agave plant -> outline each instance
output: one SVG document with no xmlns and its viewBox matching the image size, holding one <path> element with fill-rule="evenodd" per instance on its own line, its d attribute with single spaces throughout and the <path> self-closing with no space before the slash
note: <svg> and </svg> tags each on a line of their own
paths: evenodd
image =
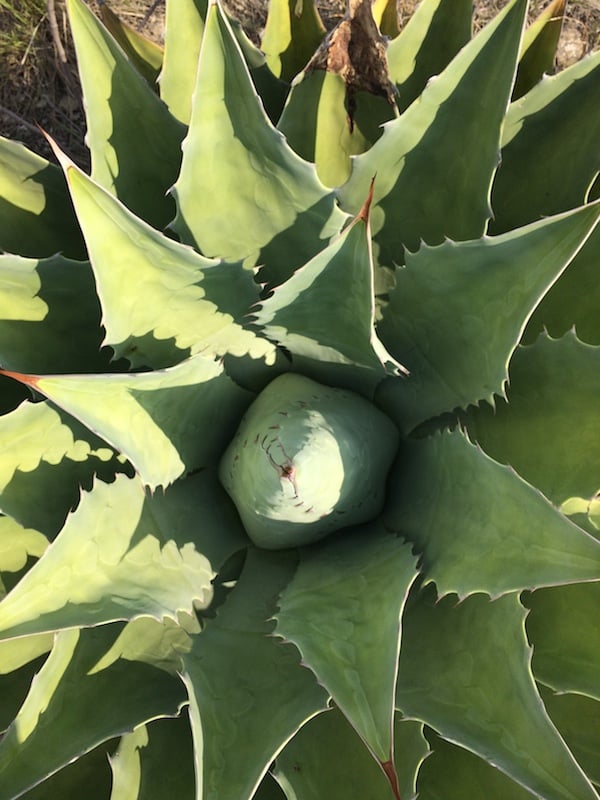
<svg viewBox="0 0 600 800">
<path fill-rule="evenodd" d="M 79 0 L 67 0 L 84 93 L 92 168 L 89 176 L 56 148 L 57 167 L 12 141 L 1 141 L 0 299 L 1 412 L 0 425 L 0 698 L 0 798 L 271 800 L 453 798 L 591 800 L 599 795 L 599 599 L 600 371 L 598 144 L 600 140 L 599 53 L 549 77 L 564 3 L 556 0 L 524 34 L 527 0 L 513 0 L 479 33 L 472 37 L 470 1 L 426 0 L 399 33 L 392 3 L 351 0 L 346 18 L 327 36 L 311 1 L 272 0 L 261 52 L 215 2 L 169 1 L 164 53 L 104 9 L 105 25 Z"/>
</svg>

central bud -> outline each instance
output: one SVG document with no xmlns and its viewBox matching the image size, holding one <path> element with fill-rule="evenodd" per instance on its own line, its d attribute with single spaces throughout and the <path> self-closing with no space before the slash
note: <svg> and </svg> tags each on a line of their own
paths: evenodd
<svg viewBox="0 0 600 800">
<path fill-rule="evenodd" d="M 386 477 L 397 449 L 398 433 L 392 422 L 364 398 L 350 391 L 326 387 L 300 375 L 286 374 L 277 378 L 265 388 L 245 414 L 233 439 L 222 458 L 219 470 L 220 479 L 236 506 L 249 537 L 260 547 L 272 549 L 291 547 L 313 542 L 339 529 L 370 520 L 380 512 L 384 501 Z"/>
</svg>

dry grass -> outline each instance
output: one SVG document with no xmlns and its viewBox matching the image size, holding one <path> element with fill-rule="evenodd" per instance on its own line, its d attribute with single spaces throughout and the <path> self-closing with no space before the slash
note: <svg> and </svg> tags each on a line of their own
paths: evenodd
<svg viewBox="0 0 600 800">
<path fill-rule="evenodd" d="M 83 142 L 85 126 L 73 49 L 69 34 L 63 0 L 0 0 L 0 135 L 23 141 L 35 151 L 48 155 L 48 146 L 37 128 L 37 124 L 49 132 L 72 158 L 86 167 L 88 155 Z M 568 7 L 556 66 L 562 69 L 600 45 L 600 0 L 570 0 Z M 159 42 L 163 31 L 164 0 L 112 0 L 111 7 L 124 19 Z M 268 0 L 225 0 L 226 5 L 241 22 L 254 40 L 258 41 L 266 16 Z M 507 0 L 475 0 L 474 26 L 479 29 L 506 4 Z M 316 0 L 327 28 L 333 27 L 344 14 L 345 0 Z M 401 22 L 407 20 L 418 0 L 397 0 Z M 531 17 L 535 16 L 547 4 L 547 0 L 531 0 Z M 93 8 L 97 0 L 87 0 Z"/>
</svg>

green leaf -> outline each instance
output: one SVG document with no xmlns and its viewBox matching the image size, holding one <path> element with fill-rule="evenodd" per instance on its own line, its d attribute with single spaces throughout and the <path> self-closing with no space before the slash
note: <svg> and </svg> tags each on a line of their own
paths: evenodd
<svg viewBox="0 0 600 800">
<path fill-rule="evenodd" d="M 0 137 L 0 244 L 0 250 L 30 257 L 50 256 L 60 251 L 73 258 L 85 258 L 85 249 L 63 178 L 56 166 L 27 149 L 20 143 Z"/>
<path fill-rule="evenodd" d="M 240 581 L 214 620 L 209 622 L 204 632 L 195 637 L 192 651 L 184 654 L 184 671 L 182 675 L 190 696 L 190 715 L 195 746 L 197 775 L 199 783 L 198 794 L 207 800 L 229 797 L 249 800 L 271 762 L 286 741 L 311 717 L 326 707 L 328 697 L 309 671 L 300 666 L 298 653 L 293 646 L 283 644 L 271 636 L 273 625 L 268 619 L 274 611 L 277 596 L 292 576 L 295 564 L 294 553 L 271 553 L 251 549 Z"/>
<path fill-rule="evenodd" d="M 140 481 L 119 475 L 111 485 L 97 482 L 91 492 L 83 494 L 79 506 L 68 518 L 63 529 L 43 558 L 35 564 L 0 604 L 0 627 L 2 638 L 87 625 L 94 625 L 146 615 L 161 619 L 167 615 L 176 620 L 179 611 L 192 613 L 194 607 L 205 608 L 211 603 L 214 568 L 202 552 L 201 539 L 188 529 L 165 526 L 154 516 L 152 499 L 147 498 Z"/>
<path fill-rule="evenodd" d="M 438 737 L 433 732 L 428 731 L 428 738 L 434 751 L 426 759 L 419 772 L 418 780 L 419 800 L 464 800 L 468 798 L 485 798 L 485 800 L 534 800 L 534 795 L 513 781 L 487 761 Z"/>
<path fill-rule="evenodd" d="M 25 800 L 55 800 L 55 798 L 67 798 L 84 797 L 88 800 L 105 800 L 109 796 L 111 784 L 111 777 L 109 765 L 110 752 L 116 744 L 113 740 L 95 748 L 84 756 L 69 764 L 21 796 Z"/>
<path fill-rule="evenodd" d="M 526 4 L 525 0 L 514 0 L 469 44 L 461 51 L 441 75 L 429 83 L 420 98 L 397 119 L 386 125 L 383 135 L 368 152 L 354 159 L 352 175 L 340 192 L 342 207 L 354 214 L 361 206 L 371 179 L 376 175 L 372 221 L 374 238 L 379 248 L 379 263 L 389 267 L 403 262 L 405 248 L 414 252 L 422 240 L 431 245 L 441 243 L 446 236 L 460 241 L 481 236 L 491 213 L 489 202 L 490 185 L 497 165 L 500 142 L 500 131 L 512 85 Z"/>
<path fill-rule="evenodd" d="M 177 715 L 185 698 L 181 683 L 162 672 L 146 665 L 117 663 L 108 669 L 91 676 L 87 674 L 89 667 L 108 646 L 116 631 L 107 627 L 82 631 L 66 631 L 58 635 L 51 654 L 35 678 L 29 694 L 14 721 L 0 743 L 0 800 L 11 800 L 104 741 L 132 730 L 140 724 L 159 717 Z"/>
<path fill-rule="evenodd" d="M 12 377 L 36 389 L 92 430 L 97 431 L 131 461 L 145 483 L 151 487 L 166 486 L 185 473 L 214 463 L 233 434 L 235 425 L 252 398 L 251 394 L 237 386 L 224 372 L 221 363 L 196 356 L 172 368 L 154 372 L 118 375 L 29 376 L 11 373 Z"/>
<path fill-rule="evenodd" d="M 600 51 L 551 77 L 545 78 L 525 96 L 510 105 L 506 117 L 502 140 L 502 159 L 494 183 L 492 197 L 494 219 L 490 224 L 490 232 L 500 233 L 552 214 L 576 207 L 585 201 L 587 192 L 598 171 L 598 152 L 597 143 L 600 138 Z"/>
<path fill-rule="evenodd" d="M 164 61 L 159 83 L 161 98 L 168 107 L 171 114 L 183 124 L 188 125 L 191 114 L 191 105 L 198 60 L 204 28 L 204 22 L 207 10 L 208 0 L 179 0 L 178 3 L 166 3 L 165 28 L 165 44 Z"/>
<path fill-rule="evenodd" d="M 367 200 L 364 211 L 347 227 L 340 237 L 292 275 L 285 283 L 277 287 L 253 315 L 257 324 L 262 327 L 265 335 L 285 346 L 292 354 L 307 357 L 319 362 L 339 363 L 375 369 L 381 372 L 389 365 L 390 370 L 399 371 L 404 370 L 386 351 L 377 337 L 374 326 L 375 307 L 373 267 L 369 233 Z M 343 295 L 339 287 L 345 288 Z"/>
<path fill-rule="evenodd" d="M 274 774 L 289 798 L 326 797 L 330 800 L 345 800 L 349 798 L 367 798 L 371 800 L 392 800 L 393 794 L 382 770 L 378 767 L 343 716 L 336 708 L 311 719 L 287 745 L 277 758 Z M 399 778 L 400 797 L 404 800 L 414 800 L 416 777 L 420 765 L 427 755 L 428 747 L 422 732 L 422 725 L 414 722 L 401 720 L 400 715 L 396 715 L 394 730 L 396 743 L 395 760 Z"/>
<path fill-rule="evenodd" d="M 39 636 L 23 637 L 19 639 L 0 643 L 0 734 L 4 734 L 12 722 L 29 691 L 32 681 L 44 662 L 46 654 L 52 649 L 54 634 L 43 634 Z"/>
<path fill-rule="evenodd" d="M 357 92 L 352 95 L 352 124 L 349 119 L 346 84 L 341 75 L 322 69 L 308 69 L 294 83 L 277 126 L 296 153 L 304 159 L 315 163 L 319 179 L 327 186 L 339 186 L 348 179 L 351 169 L 351 157 L 366 151 L 383 133 L 381 126 L 394 117 L 394 109 L 385 99 L 363 92 Z"/>
<path fill-rule="evenodd" d="M 59 256 L 40 260 L 5 254 L 0 256 L 0 360 L 4 368 L 28 372 L 84 372 L 101 371 L 109 366 L 110 350 L 101 351 L 103 335 L 100 317 L 100 308 L 89 263 L 72 261 Z"/>
<path fill-rule="evenodd" d="M 0 464 L 0 507 L 26 528 L 32 528 L 52 539 L 60 529 L 69 510 L 78 502 L 81 488 L 90 489 L 94 475 L 110 481 L 117 470 L 121 472 L 126 468 L 115 456 L 114 451 L 95 435 L 66 414 L 53 408 L 47 403 L 26 403 L 0 418 L 0 449 L 2 453 Z"/>
<path fill-rule="evenodd" d="M 600 739 L 600 707 L 597 701 L 577 694 L 555 694 L 541 686 L 541 695 L 548 712 L 553 721 L 557 726 L 580 764 L 588 776 L 596 785 L 600 785 L 600 767 L 598 761 L 598 743 Z"/>
<path fill-rule="evenodd" d="M 114 349 L 116 356 L 126 356 L 134 366 L 165 367 L 182 360 L 188 354 L 202 353 L 206 358 L 227 354 L 274 360 L 274 346 L 242 327 L 241 322 L 249 307 L 258 301 L 259 289 L 251 273 L 239 264 L 229 264 L 204 258 L 190 248 L 164 236 L 131 213 L 126 207 L 73 166 L 65 164 L 69 185 L 86 240 L 97 284 L 107 335 L 106 340 Z"/>
<path fill-rule="evenodd" d="M 165 800 L 170 797 L 179 800 L 192 800 L 195 796 L 195 786 L 191 732 L 187 715 L 181 717 L 159 719 L 122 737 L 117 751 L 110 761 L 113 778 L 111 800 Z"/>
<path fill-rule="evenodd" d="M 49 544 L 47 537 L 33 529 L 23 527 L 15 520 L 10 517 L 2 516 L 0 520 L 0 572 L 17 572 L 24 568 L 29 556 L 39 559 Z"/>
<path fill-rule="evenodd" d="M 552 73 L 563 22 L 566 5 L 566 0 L 552 0 L 548 6 L 542 11 L 534 22 L 525 32 L 522 43 L 518 69 L 513 94 L 513 100 L 517 99 L 528 92 L 543 78 L 544 74 Z"/>
<path fill-rule="evenodd" d="M 570 265 L 544 297 L 532 316 L 523 338 L 526 343 L 530 343 L 542 330 L 546 330 L 554 337 L 561 336 L 571 328 L 576 327 L 579 338 L 591 344 L 600 345 L 600 316 L 597 311 L 600 306 L 600 283 L 597 279 L 597 267 L 600 260 L 600 228 L 596 228 Z"/>
<path fill-rule="evenodd" d="M 393 39 L 399 34 L 399 24 L 397 4 L 394 0 L 374 0 L 372 9 L 373 17 L 383 36 Z"/>
<path fill-rule="evenodd" d="M 152 87 L 156 84 L 163 63 L 163 49 L 156 43 L 142 34 L 134 28 L 123 21 L 103 2 L 99 8 L 102 21 L 115 40 L 120 45 L 131 62 Z"/>
<path fill-rule="evenodd" d="M 527 633 L 533 645 L 533 670 L 536 678 L 558 692 L 576 692 L 600 700 L 600 677 L 597 672 L 600 655 L 600 634 L 594 612 L 600 602 L 600 582 L 581 585 L 564 586 L 536 591 L 525 598 L 525 604 L 530 610 L 527 620 Z"/>
<path fill-rule="evenodd" d="M 509 464 L 526 480 L 538 488 L 557 506 L 573 496 L 591 498 L 600 487 L 600 421 L 597 411 L 597 402 L 600 395 L 600 348 L 581 343 L 574 332 L 570 332 L 557 341 L 542 334 L 533 345 L 517 348 L 511 362 L 507 401 L 498 400 L 493 409 L 486 404 L 478 408 L 470 408 L 464 416 L 464 422 L 470 434 L 488 454 L 498 461 Z"/>
<path fill-rule="evenodd" d="M 416 561 L 408 545 L 373 526 L 360 526 L 353 535 L 346 530 L 341 537 L 304 551 L 297 573 L 280 598 L 276 632 L 296 645 L 302 654 L 302 663 L 312 670 L 380 764 L 393 761 L 392 723 L 394 710 L 394 694 L 401 629 L 400 619 L 408 591 L 417 574 Z"/>
<path fill-rule="evenodd" d="M 472 0 L 424 0 L 418 6 L 397 37 L 390 42 L 387 52 L 390 76 L 397 86 L 399 94 L 397 102 L 400 111 L 404 112 L 422 93 L 431 78 L 440 74 L 458 53 L 471 39 L 471 32 L 473 5 Z"/>
<path fill-rule="evenodd" d="M 325 29 L 313 0 L 273 0 L 269 5 L 267 20 L 262 37 L 261 48 L 265 54 L 267 64 L 273 74 L 289 83 L 303 68 L 313 55 L 325 35 Z"/>
<path fill-rule="evenodd" d="M 436 247 L 422 246 L 418 253 L 408 256 L 407 267 L 396 271 L 396 283 L 378 329 L 380 337 L 393 356 L 405 364 L 411 374 L 409 379 L 389 385 L 391 414 L 403 430 L 408 431 L 433 416 L 486 399 L 493 403 L 493 393 L 502 394 L 508 375 L 508 363 L 518 343 L 527 320 L 540 299 L 564 269 L 589 234 L 600 215 L 600 204 L 562 214 L 501 236 L 460 243 L 448 241 Z"/>
<path fill-rule="evenodd" d="M 185 129 L 170 113 L 113 39 L 82 0 L 69 0 L 67 5 L 82 83 L 88 127 L 86 140 L 91 152 L 93 179 L 113 193 L 133 211 L 155 227 L 162 228 L 173 218 L 173 200 L 165 194 L 177 176 L 181 157 L 181 142 Z"/>
<path fill-rule="evenodd" d="M 548 586 L 570 582 L 594 580 L 600 578 L 600 543 L 561 514 L 546 498 L 509 468 L 494 461 L 456 430 L 421 440 L 407 440 L 391 473 L 389 499 L 383 514 L 388 527 L 406 537 L 423 554 L 422 567 L 428 581 L 434 581 L 440 594 L 455 592 L 462 598 L 472 593 L 483 592 L 493 596 L 518 589 Z"/>
<path fill-rule="evenodd" d="M 250 264 L 265 263 L 269 279 L 281 282 L 319 251 L 341 227 L 345 216 L 336 208 L 334 196 L 319 183 L 314 168 L 297 157 L 270 123 L 255 92 L 242 54 L 218 5 L 210 7 L 202 48 L 190 130 L 185 143 L 181 174 L 174 188 L 178 211 L 174 227 L 182 240 L 196 244 L 206 256 L 217 255 L 228 260 L 247 259 Z"/>
<path fill-rule="evenodd" d="M 470 597 L 460 604 L 450 597 L 435 602 L 435 595 L 422 593 L 406 607 L 398 679 L 397 704 L 405 716 L 422 721 L 436 729 L 443 737 L 472 751 L 493 764 L 534 794 L 548 800 L 598 800 L 595 791 L 565 745 L 548 716 L 537 691 L 530 669 L 530 649 L 524 633 L 525 612 L 515 593 L 492 602 L 480 595 Z"/>
</svg>

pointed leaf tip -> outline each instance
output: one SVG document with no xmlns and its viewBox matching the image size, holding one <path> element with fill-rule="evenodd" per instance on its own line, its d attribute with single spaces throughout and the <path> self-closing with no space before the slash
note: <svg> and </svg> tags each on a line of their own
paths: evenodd
<svg viewBox="0 0 600 800">
<path fill-rule="evenodd" d="M 17 372 L 13 372 L 8 370 L 4 370 L 0 369 L 0 375 L 4 375 L 17 381 L 23 384 L 31 386 L 36 387 L 39 381 L 39 376 L 23 374 Z"/>
<path fill-rule="evenodd" d="M 370 210 L 373 198 L 375 181 L 377 176 L 376 173 L 372 178 L 366 200 L 364 202 L 356 218 L 358 220 L 363 220 L 367 226 L 369 224 L 370 214 Z"/>
</svg>

